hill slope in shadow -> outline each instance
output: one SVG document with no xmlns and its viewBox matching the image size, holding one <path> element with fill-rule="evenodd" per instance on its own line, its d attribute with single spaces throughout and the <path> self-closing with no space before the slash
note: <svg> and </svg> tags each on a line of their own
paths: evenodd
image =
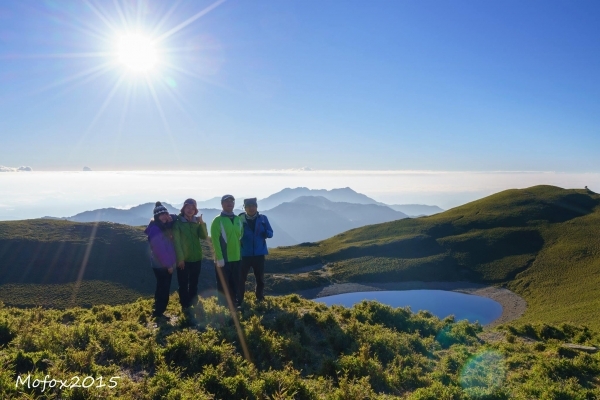
<svg viewBox="0 0 600 400">
<path fill-rule="evenodd" d="M 141 295 L 151 295 L 154 291 L 155 279 L 151 270 L 149 248 L 143 228 L 103 222 L 97 223 L 77 223 L 66 220 L 33 220 L 0 222 L 0 299 L 7 304 L 22 305 L 37 305 L 65 307 L 71 305 L 88 305 L 96 303 L 118 304 L 134 300 Z M 205 289 L 214 285 L 214 272 L 203 273 L 201 287 Z M 211 258 L 212 251 L 207 242 L 203 243 L 204 257 Z M 204 269 L 212 268 L 212 262 L 207 262 Z M 171 288 L 176 286 L 175 276 Z"/>
</svg>

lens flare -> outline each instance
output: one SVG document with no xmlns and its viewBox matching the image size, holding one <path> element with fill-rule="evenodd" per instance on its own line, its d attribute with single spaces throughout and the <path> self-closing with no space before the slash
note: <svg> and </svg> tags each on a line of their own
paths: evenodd
<svg viewBox="0 0 600 400">
<path fill-rule="evenodd" d="M 460 383 L 463 389 L 472 397 L 476 398 L 488 396 L 498 390 L 502 385 L 505 379 L 506 371 L 505 359 L 499 352 L 491 350 L 484 350 L 470 358 L 461 370 L 460 379 Z"/>
</svg>

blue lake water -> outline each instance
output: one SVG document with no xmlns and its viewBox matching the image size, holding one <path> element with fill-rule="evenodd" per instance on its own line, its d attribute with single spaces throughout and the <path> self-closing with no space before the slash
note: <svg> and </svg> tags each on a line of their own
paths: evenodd
<svg viewBox="0 0 600 400">
<path fill-rule="evenodd" d="M 402 290 L 400 291 L 387 291 L 355 292 L 317 298 L 315 301 L 322 302 L 329 306 L 334 305 L 339 305 L 350 307 L 363 300 L 374 300 L 393 307 L 410 307 L 411 311 L 415 312 L 425 309 L 441 319 L 454 314 L 456 321 L 466 319 L 470 322 L 478 321 L 482 325 L 490 323 L 502 315 L 502 306 L 497 302 L 489 298 L 456 292 L 439 290 Z"/>
</svg>

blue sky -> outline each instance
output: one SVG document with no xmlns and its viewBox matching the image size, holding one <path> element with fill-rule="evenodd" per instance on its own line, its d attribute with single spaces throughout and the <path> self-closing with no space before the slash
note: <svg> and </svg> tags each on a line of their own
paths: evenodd
<svg viewBox="0 0 600 400">
<path fill-rule="evenodd" d="M 600 144 L 600 3 L 596 1 L 251 1 L 227 1 L 159 42 L 159 68 L 148 79 L 129 73 L 116 60 L 115 32 L 136 26 L 150 33 L 170 10 L 154 37 L 163 35 L 211 5 L 213 1 L 74 1 L 8 0 L 0 3 L 0 135 L 4 149 L 0 165 L 15 167 L 27 164 L 35 170 L 80 170 L 85 165 L 95 170 L 201 170 L 309 168 L 320 170 L 353 169 L 386 170 L 599 172 L 598 151 Z M 106 63 L 112 65 L 100 75 L 84 75 Z"/>
</svg>

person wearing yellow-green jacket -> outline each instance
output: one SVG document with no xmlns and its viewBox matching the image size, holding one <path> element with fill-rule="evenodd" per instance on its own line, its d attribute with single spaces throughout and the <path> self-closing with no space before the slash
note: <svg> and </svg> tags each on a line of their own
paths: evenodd
<svg viewBox="0 0 600 400">
<path fill-rule="evenodd" d="M 240 242 L 243 232 L 243 227 L 240 218 L 233 211 L 235 203 L 235 198 L 231 195 L 224 195 L 221 200 L 222 207 L 223 211 L 213 221 L 211 225 L 211 238 L 214 250 L 217 289 L 220 296 L 219 300 L 222 304 L 225 299 L 230 309 L 236 308 L 241 309 L 241 304 L 240 287 L 241 267 L 240 263 L 241 257 L 241 246 Z"/>
<path fill-rule="evenodd" d="M 194 199 L 186 199 L 182 208 L 173 225 L 173 232 L 177 261 L 177 276 L 179 287 L 179 300 L 184 312 L 189 311 L 190 307 L 198 302 L 198 281 L 201 268 L 202 254 L 201 239 L 208 239 L 207 229 L 201 215 L 196 217 L 198 213 L 197 204 Z"/>
</svg>

